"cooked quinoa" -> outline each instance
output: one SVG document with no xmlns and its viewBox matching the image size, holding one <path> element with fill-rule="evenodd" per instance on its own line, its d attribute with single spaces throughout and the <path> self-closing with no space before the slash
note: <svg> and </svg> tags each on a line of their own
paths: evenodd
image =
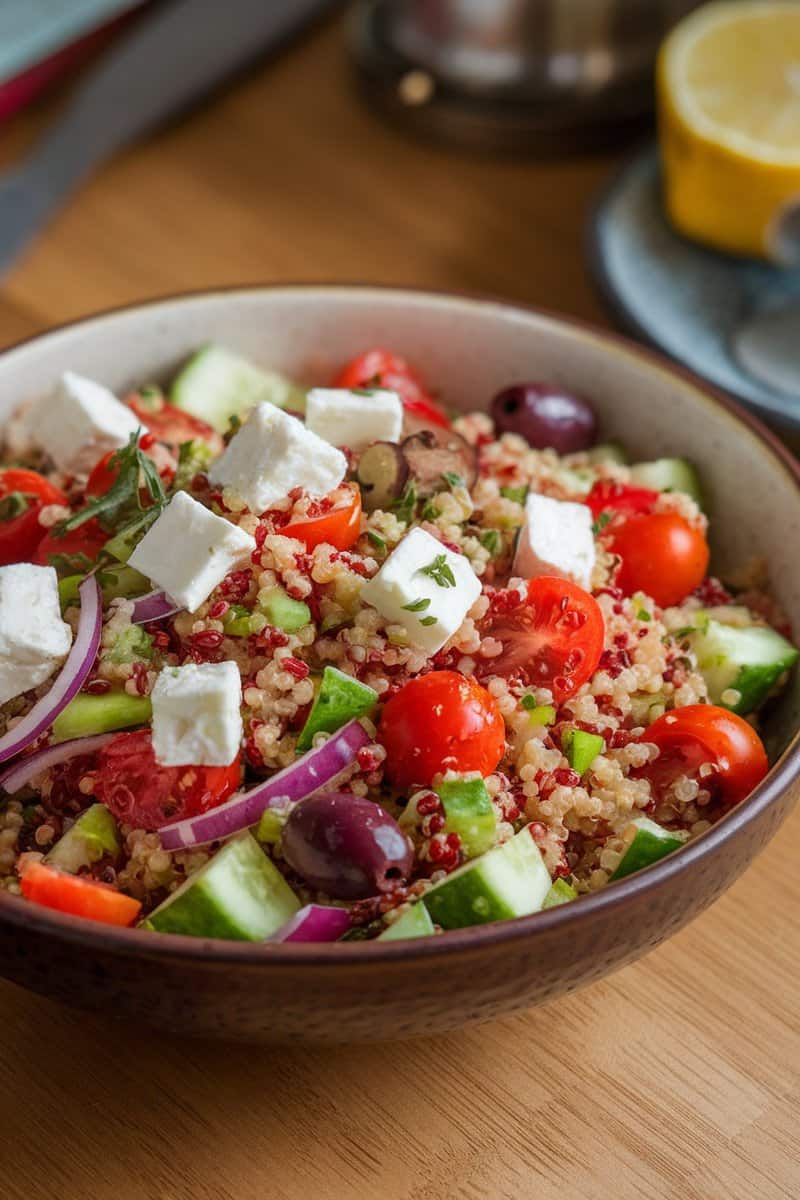
<svg viewBox="0 0 800 1200">
<path fill-rule="evenodd" d="M 219 837 L 171 849 L 167 829 L 202 814 L 221 811 L 340 735 L 317 720 L 320 691 L 343 676 L 375 694 L 355 715 L 360 743 L 322 793 L 355 813 L 374 813 L 395 842 L 386 862 L 341 860 L 344 885 L 331 865 L 328 834 L 308 830 L 313 795 L 266 807 L 270 817 L 250 826 L 267 869 L 285 882 L 286 915 L 311 904 L 348 910 L 346 937 L 377 937 L 427 903 L 434 931 L 515 913 L 479 905 L 468 919 L 453 902 L 434 904 L 444 882 L 524 835 L 546 871 L 522 907 L 525 912 L 607 886 L 649 820 L 671 848 L 705 831 L 767 770 L 756 732 L 760 710 L 783 685 L 795 656 L 786 619 L 770 595 L 760 563 L 723 582 L 707 573 L 706 518 L 693 485 L 684 490 L 592 443 L 568 454 L 537 447 L 484 412 L 447 418 L 428 398 L 432 420 L 404 394 L 403 434 L 357 447 L 343 441 L 338 481 L 335 458 L 320 460 L 334 482 L 322 495 L 303 485 L 303 469 L 266 508 L 254 513 L 219 466 L 223 440 L 192 407 L 186 369 L 167 402 L 158 388 L 143 388 L 124 402 L 148 432 L 122 439 L 101 457 L 106 475 L 53 461 L 22 408 L 8 427 L 5 461 L 44 478 L 64 503 L 6 482 L 2 494 L 22 494 L 23 506 L 6 505 L 6 525 L 38 506 L 39 534 L 26 553 L 1 559 L 56 567 L 63 620 L 74 638 L 81 616 L 78 582 L 94 569 L 103 593 L 101 638 L 76 699 L 33 744 L 33 752 L 75 738 L 74 754 L 34 775 L 0 802 L 0 889 L 74 912 L 71 900 L 25 886 L 42 866 L 139 903 L 105 919 L 218 936 L 222 927 L 158 924 L 169 898 L 232 843 Z M 205 511 L 253 539 L 192 612 L 177 603 L 150 621 L 137 617 L 137 596 L 163 585 L 156 570 L 135 571 L 177 488 Z M 181 765 L 154 754 L 151 727 L 166 745 L 168 709 L 158 690 L 190 664 L 203 668 L 230 662 L 239 672 L 240 753 L 231 764 L 208 758 Z M 704 659 L 711 629 L 770 632 L 780 653 L 752 695 L 736 689 L 736 661 L 727 687 Z M 661 572 L 662 601 L 636 585 L 635 557 L 652 528 L 665 531 L 646 558 L 648 571 L 676 528 L 696 556 Z M 46 703 L 64 656 L 47 679 L 4 701 L 0 713 L 6 743 L 34 705 Z M 699 735 L 712 719 L 747 726 L 754 750 L 742 766 Z M 112 841 L 78 840 L 78 859 L 55 852 L 85 813 L 102 805 L 109 815 Z M 431 545 L 418 531 L 435 540 L 437 552 L 392 584 L 393 554 Z M 665 738 L 681 709 L 694 716 L 685 750 Z M 451 684 L 452 701 L 426 709 L 424 680 Z M 550 542 L 531 497 L 551 498 L 555 536 Z M 345 386 L 369 406 L 363 383 L 394 389 L 376 373 Z M 282 416 L 311 458 L 308 423 Z M 249 438 L 246 409 L 229 427 L 226 442 Z M 477 725 L 460 732 L 458 704 L 480 713 Z M 134 482 L 115 504 L 106 500 L 127 470 Z M 389 494 L 375 507 L 372 460 Z M 123 567 L 118 535 L 128 532 L 133 566 Z M 101 733 L 111 740 L 86 752 L 77 738 Z M 682 595 L 667 595 L 684 568 L 691 585 Z M 121 697 L 131 702 L 115 725 L 108 705 Z M 100 700 L 86 718 L 74 705 L 86 696 Z M 482 815 L 480 840 L 470 824 L 473 799 Z M 540 616 L 555 597 L 564 615 Z M 256 937 L 234 923 L 224 936 Z M 572 521 L 581 532 L 583 550 L 571 543 Z M 546 889 L 559 879 L 565 885 L 559 900 Z M 209 745 L 229 717 L 210 724 Z M 143 456 L 157 478 L 148 483 Z"/>
</svg>

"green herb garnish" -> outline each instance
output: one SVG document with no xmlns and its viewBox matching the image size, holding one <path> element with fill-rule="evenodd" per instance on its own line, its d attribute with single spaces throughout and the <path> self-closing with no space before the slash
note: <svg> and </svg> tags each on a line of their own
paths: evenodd
<svg viewBox="0 0 800 1200">
<path fill-rule="evenodd" d="M 147 510 L 148 514 L 155 511 L 155 516 L 166 502 L 166 495 L 154 462 L 140 449 L 139 440 L 142 429 L 131 434 L 128 444 L 113 455 L 108 464 L 109 471 L 116 472 L 115 481 L 105 493 L 94 498 L 73 516 L 54 527 L 53 535 L 59 537 L 78 528 L 90 520 L 96 519 L 105 531 L 114 531 L 123 520 L 145 510 L 140 494 L 142 485 L 153 504 Z"/>
<path fill-rule="evenodd" d="M 448 563 L 445 553 L 441 553 L 435 557 L 433 561 L 425 567 L 419 568 L 420 572 L 432 578 L 437 585 L 445 588 L 456 587 L 456 580 L 452 569 Z"/>
<path fill-rule="evenodd" d="M 602 532 L 610 522 L 612 520 L 613 514 L 608 511 L 603 511 L 592 525 L 592 533 L 596 536 Z"/>
<path fill-rule="evenodd" d="M 391 508 L 400 520 L 409 525 L 413 519 L 417 502 L 417 491 L 413 482 L 409 482 L 400 497 L 392 503 Z"/>
<path fill-rule="evenodd" d="M 420 619 L 420 624 L 424 626 L 430 626 L 438 623 L 438 619 L 433 616 L 427 616 Z"/>
<path fill-rule="evenodd" d="M 227 430 L 223 436 L 223 439 L 227 445 L 241 428 L 242 424 L 241 418 L 235 413 L 230 416 Z"/>
<path fill-rule="evenodd" d="M 426 500 L 426 502 L 422 510 L 421 516 L 423 520 L 434 521 L 439 515 L 439 511 L 433 499 Z"/>
<path fill-rule="evenodd" d="M 443 481 L 451 488 L 464 487 L 465 483 L 464 479 L 458 474 L 454 472 L 445 472 L 442 476 Z"/>
<path fill-rule="evenodd" d="M 429 598 L 420 598 L 410 603 L 402 606 L 404 610 L 414 613 L 424 611 L 429 608 L 431 602 Z"/>
<path fill-rule="evenodd" d="M 496 556 L 501 546 L 502 540 L 499 531 L 492 529 L 487 529 L 481 533 L 480 538 L 481 543 L 489 552 L 492 557 Z"/>
<path fill-rule="evenodd" d="M 639 609 L 637 613 L 637 619 L 644 622 L 648 622 L 652 619 L 651 615 L 647 610 L 643 609 Z"/>
<path fill-rule="evenodd" d="M 171 491 L 175 492 L 187 489 L 196 475 L 205 471 L 214 457 L 210 447 L 200 439 L 182 442 L 179 447 L 179 458 L 175 478 L 172 485 Z"/>
<path fill-rule="evenodd" d="M 524 505 L 528 492 L 528 488 L 525 484 L 521 486 L 508 486 L 500 488 L 500 494 L 505 498 L 521 505 Z"/>
<path fill-rule="evenodd" d="M 367 536 L 370 542 L 378 549 L 382 551 L 386 551 L 386 542 L 384 538 L 374 530 L 367 530 Z"/>
</svg>

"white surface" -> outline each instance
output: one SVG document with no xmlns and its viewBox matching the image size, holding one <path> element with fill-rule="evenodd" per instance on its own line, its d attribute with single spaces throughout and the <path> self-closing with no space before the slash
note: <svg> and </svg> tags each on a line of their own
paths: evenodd
<svg viewBox="0 0 800 1200">
<path fill-rule="evenodd" d="M 128 564 L 146 576 L 180 606 L 194 613 L 224 578 L 256 549 L 255 540 L 238 527 L 211 512 L 184 492 L 178 492 L 147 532 L 130 557 Z"/>
<path fill-rule="evenodd" d="M 199 765 L 226 766 L 233 762 L 239 752 L 243 730 L 240 708 L 242 691 L 239 671 L 235 663 L 227 661 L 221 663 L 193 664 L 164 668 L 159 675 L 151 695 L 153 711 L 152 724 L 153 747 L 157 762 L 166 766 Z"/>
<path fill-rule="evenodd" d="M 229 488 L 241 498 L 252 512 L 260 514 L 276 501 L 285 498 L 293 488 L 301 487 L 313 496 L 322 496 L 336 488 L 343 481 L 347 468 L 347 461 L 342 453 L 305 428 L 302 422 L 269 403 L 263 403 L 257 407 L 247 421 L 231 440 L 225 452 L 211 468 L 211 481 Z"/>
<path fill-rule="evenodd" d="M 306 403 L 306 427 L 332 445 L 359 450 L 376 441 L 399 442 L 403 420 L 402 404 L 397 392 L 377 388 L 367 395 L 346 389 L 334 389 L 314 388 L 309 391 Z"/>
<path fill-rule="evenodd" d="M 529 493 L 525 506 L 525 521 L 520 533 L 512 573 L 526 579 L 544 575 L 569 579 L 588 590 L 595 561 L 595 544 L 592 530 L 593 516 L 588 506 L 574 502 L 557 500 L 537 493 Z"/>
<path fill-rule="evenodd" d="M 0 566 L 0 704 L 46 681 L 58 668 L 69 651 L 72 641 L 72 630 L 61 618 L 57 577 L 54 568 L 25 564 Z"/>
<path fill-rule="evenodd" d="M 33 406 L 28 418 L 28 425 L 32 439 L 53 461 L 59 469 L 74 473 L 89 472 L 103 455 L 126 445 L 134 431 L 144 427 L 142 421 L 107 388 L 91 379 L 67 370 L 61 377 L 53 393 L 43 397 Z"/>
<path fill-rule="evenodd" d="M 451 552 L 430 534 L 419 528 L 414 528 L 404 537 L 375 576 L 364 585 L 361 596 L 364 601 L 373 605 L 387 621 L 404 627 L 411 642 L 430 655 L 436 653 L 459 628 L 481 591 L 481 585 L 466 556 Z M 456 586 L 443 586 L 422 570 L 442 554 L 453 574 Z M 404 607 L 421 600 L 429 602 L 426 608 L 411 613 Z M 421 624 L 425 618 L 435 618 L 435 623 Z"/>
</svg>

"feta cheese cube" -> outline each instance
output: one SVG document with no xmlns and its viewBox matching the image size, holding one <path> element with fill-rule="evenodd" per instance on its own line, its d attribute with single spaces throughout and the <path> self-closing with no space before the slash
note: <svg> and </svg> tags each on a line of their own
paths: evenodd
<svg viewBox="0 0 800 1200">
<path fill-rule="evenodd" d="M 256 547 L 255 539 L 233 524 L 214 514 L 184 492 L 178 492 L 159 516 L 136 547 L 129 559 L 129 565 L 148 577 L 174 601 L 191 612 L 196 611 L 229 572 L 248 559 Z"/>
<path fill-rule="evenodd" d="M 72 630 L 61 618 L 57 576 L 54 568 L 21 563 L 0 567 L 0 704 L 44 683 L 60 666 L 72 643 Z"/>
<path fill-rule="evenodd" d="M 309 391 L 306 403 L 306 427 L 331 445 L 359 450 L 376 441 L 398 442 L 401 436 L 403 417 L 402 403 L 398 394 L 390 390 L 374 389 L 367 394 L 346 389 L 330 389 L 316 388 Z"/>
<path fill-rule="evenodd" d="M 95 381 L 72 372 L 65 372 L 53 393 L 37 401 L 30 411 L 29 428 L 36 443 L 53 461 L 60 470 L 76 473 L 88 473 L 103 454 L 126 445 L 134 431 L 144 427 L 140 419 L 108 389 Z"/>
<path fill-rule="evenodd" d="M 545 575 L 569 579 L 589 590 L 595 561 L 595 543 L 592 528 L 593 516 L 590 508 L 586 505 L 569 501 L 562 501 L 532 492 L 527 498 L 525 506 L 525 521 L 519 537 L 512 573 L 527 579 Z"/>
<path fill-rule="evenodd" d="M 247 421 L 231 440 L 225 452 L 210 469 L 213 482 L 232 489 L 254 513 L 261 514 L 278 500 L 285 498 L 293 488 L 300 487 L 315 496 L 325 495 L 341 483 L 347 471 L 347 461 L 343 454 L 305 427 L 302 422 L 269 403 L 263 403 L 257 407 Z"/>
<path fill-rule="evenodd" d="M 164 668 L 159 675 L 152 692 L 152 740 L 156 761 L 165 766 L 201 765 L 210 766 L 226 766 L 232 763 L 239 752 L 243 731 L 241 712 L 242 691 L 239 670 L 233 661 L 219 663 L 195 664 Z"/>
<path fill-rule="evenodd" d="M 376 575 L 363 586 L 361 598 L 375 607 L 387 621 L 404 626 L 410 642 L 430 655 L 435 654 L 459 628 L 481 591 L 481 584 L 466 557 L 452 552 L 426 531 L 415 527 L 403 538 Z"/>
</svg>

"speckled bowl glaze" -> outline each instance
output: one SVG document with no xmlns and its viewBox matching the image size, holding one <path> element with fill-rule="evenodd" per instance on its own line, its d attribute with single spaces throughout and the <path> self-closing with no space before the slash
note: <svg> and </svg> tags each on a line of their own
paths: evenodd
<svg viewBox="0 0 800 1200">
<path fill-rule="evenodd" d="M 770 718 L 769 737 L 777 760 L 768 777 L 747 801 L 701 838 L 653 867 L 576 903 L 518 920 L 405 943 L 276 946 L 200 940 L 104 927 L 46 911 L 4 894 L 0 898 L 0 973 L 24 986 L 60 999 L 183 1033 L 256 1041 L 358 1041 L 434 1033 L 538 1004 L 602 976 L 655 946 L 706 908 L 737 878 L 776 831 L 792 806 L 798 786 L 800 695 L 795 689 Z M 709 495 L 717 570 L 763 553 L 783 604 L 800 629 L 800 471 L 771 435 L 740 409 L 650 353 L 616 337 L 543 314 L 487 300 L 358 286 L 301 286 L 218 292 L 162 301 L 84 320 L 23 344 L 0 356 L 0 417 L 22 398 L 48 390 L 66 367 L 97 377 L 120 391 L 144 379 L 168 375 L 192 349 L 214 337 L 261 362 L 306 379 L 326 379 L 344 360 L 372 344 L 387 344 L 408 355 L 455 409 L 483 408 L 498 387 L 525 378 L 547 378 L 590 397 L 601 417 L 603 436 L 624 439 L 636 456 L 688 455 L 698 464 Z"/>
</svg>

